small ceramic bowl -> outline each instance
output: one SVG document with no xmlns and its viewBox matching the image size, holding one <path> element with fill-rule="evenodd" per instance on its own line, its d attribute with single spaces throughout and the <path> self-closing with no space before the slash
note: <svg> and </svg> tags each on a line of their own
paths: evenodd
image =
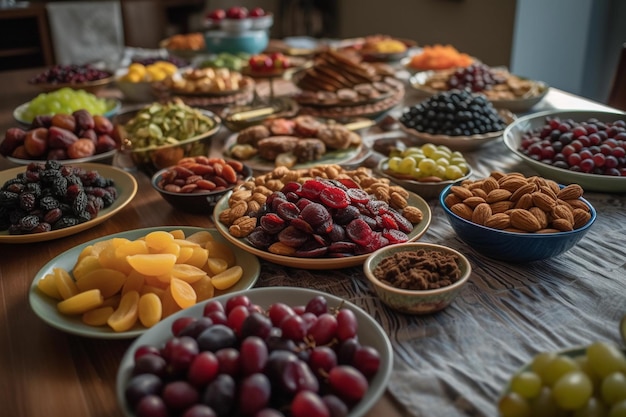
<svg viewBox="0 0 626 417">
<path fill-rule="evenodd" d="M 454 183 L 446 187 L 440 195 L 439 201 L 450 224 L 460 239 L 473 249 L 487 257 L 498 260 L 514 263 L 524 263 L 548 259 L 559 255 L 567 251 L 577 244 L 589 230 L 596 219 L 596 211 L 588 201 L 581 197 L 580 200 L 588 206 L 592 218 L 582 227 L 571 231 L 551 233 L 523 233 L 511 232 L 488 227 L 467 220 L 452 212 L 445 204 L 445 200 L 449 193 Z"/>
<path fill-rule="evenodd" d="M 123 95 L 126 101 L 135 102 L 151 102 L 155 100 L 155 96 L 153 90 L 153 83 L 148 81 L 136 82 L 126 81 L 118 79 L 116 81 L 116 85 Z"/>
<path fill-rule="evenodd" d="M 451 248 L 441 245 L 419 242 L 397 244 L 384 247 L 371 254 L 364 263 L 363 269 L 366 276 L 372 285 L 375 292 L 383 303 L 395 310 L 409 314 L 427 314 L 436 312 L 445 308 L 451 304 L 471 275 L 471 265 L 468 259 L 461 253 Z M 420 250 L 431 252 L 438 252 L 456 256 L 458 265 L 461 273 L 459 279 L 453 284 L 436 289 L 428 290 L 410 290 L 397 288 L 381 281 L 374 274 L 375 269 L 382 260 L 399 253 L 413 253 Z"/>
<path fill-rule="evenodd" d="M 151 181 L 153 188 L 158 191 L 163 198 L 173 207 L 182 211 L 198 214 L 211 214 L 216 204 L 224 195 L 235 187 L 235 185 L 218 191 L 211 191 L 187 193 L 172 192 L 164 190 L 159 184 L 165 172 L 171 168 L 164 168 L 153 175 Z M 245 165 L 240 176 L 241 182 L 251 178 L 253 173 L 251 168 Z"/>
<path fill-rule="evenodd" d="M 267 30 L 248 30 L 241 33 L 234 33 L 223 30 L 205 31 L 205 39 L 206 47 L 209 53 L 217 54 L 226 52 L 234 54 L 240 53 L 257 54 L 263 51 L 268 46 L 269 40 L 269 36 Z"/>
</svg>

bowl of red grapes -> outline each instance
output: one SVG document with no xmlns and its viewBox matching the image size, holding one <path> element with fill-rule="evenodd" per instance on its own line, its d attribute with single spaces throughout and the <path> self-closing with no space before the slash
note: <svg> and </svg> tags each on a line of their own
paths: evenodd
<svg viewBox="0 0 626 417">
<path fill-rule="evenodd" d="M 626 114 L 617 112 L 589 111 L 550 111 L 537 113 L 519 118 L 507 127 L 503 135 L 505 145 L 513 152 L 543 176 L 563 184 L 577 183 L 587 190 L 602 192 L 626 192 Z"/>
<path fill-rule="evenodd" d="M 383 329 L 368 313 L 345 299 L 312 289 L 288 287 L 269 287 L 248 290 L 216 297 L 171 315 L 141 335 L 126 351 L 117 373 L 117 397 L 126 417 L 168 416 L 266 416 L 271 417 L 362 416 L 375 404 L 384 392 L 392 370 L 393 353 L 390 342 Z"/>
<path fill-rule="evenodd" d="M 109 85 L 113 82 L 114 76 L 113 72 L 105 69 L 102 69 L 92 64 L 72 64 L 64 65 L 58 64 L 44 70 L 29 80 L 29 84 L 35 86 L 44 92 L 56 90 L 65 87 L 69 87 L 75 89 L 82 89 L 94 93 Z"/>
</svg>

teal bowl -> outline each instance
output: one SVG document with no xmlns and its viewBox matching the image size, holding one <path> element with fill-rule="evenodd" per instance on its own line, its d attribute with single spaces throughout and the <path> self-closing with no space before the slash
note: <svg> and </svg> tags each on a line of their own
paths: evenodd
<svg viewBox="0 0 626 417">
<path fill-rule="evenodd" d="M 596 210 L 586 199 L 580 198 L 589 208 L 591 216 L 590 220 L 583 226 L 572 231 L 553 233 L 519 233 L 500 230 L 483 226 L 465 219 L 452 212 L 445 204 L 445 200 L 450 192 L 450 188 L 459 183 L 454 183 L 446 187 L 440 194 L 439 203 L 443 209 L 449 223 L 459 238 L 469 246 L 486 257 L 512 263 L 523 263 L 543 260 L 555 257 L 569 250 L 579 242 L 589 230 L 596 219 Z"/>
<path fill-rule="evenodd" d="M 265 30 L 249 30 L 238 33 L 233 33 L 220 30 L 210 31 L 205 32 L 205 41 L 208 52 L 216 54 L 225 52 L 235 54 L 239 53 L 258 54 L 265 50 L 269 42 L 268 32 Z"/>
</svg>

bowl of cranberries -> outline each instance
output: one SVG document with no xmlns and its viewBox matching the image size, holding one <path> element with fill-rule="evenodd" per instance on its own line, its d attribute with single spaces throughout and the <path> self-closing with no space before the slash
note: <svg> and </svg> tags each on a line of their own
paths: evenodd
<svg viewBox="0 0 626 417">
<path fill-rule="evenodd" d="M 128 348 L 119 366 L 116 384 L 117 398 L 126 417 L 181 416 L 275 416 L 290 417 L 335 416 L 357 417 L 366 414 L 384 393 L 393 368 L 393 350 L 383 328 L 366 312 L 346 299 L 312 289 L 289 287 L 269 287 L 254 289 L 217 297 L 170 316 L 145 332 Z"/>
<path fill-rule="evenodd" d="M 506 128 L 503 135 L 505 146 L 543 176 L 563 184 L 577 183 L 587 190 L 591 191 L 620 193 L 626 191 L 626 114 L 618 112 L 590 111 L 548 111 L 534 114 L 519 118 Z"/>
</svg>

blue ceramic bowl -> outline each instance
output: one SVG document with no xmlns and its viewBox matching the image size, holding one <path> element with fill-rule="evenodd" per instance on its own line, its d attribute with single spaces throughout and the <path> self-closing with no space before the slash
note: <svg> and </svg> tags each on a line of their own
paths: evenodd
<svg viewBox="0 0 626 417">
<path fill-rule="evenodd" d="M 240 53 L 257 54 L 262 52 L 267 46 L 269 42 L 269 37 L 266 30 L 247 30 L 240 33 L 231 33 L 221 30 L 214 31 L 205 31 L 205 39 L 206 47 L 209 52 L 215 54 L 225 52 L 235 54 Z"/>
<path fill-rule="evenodd" d="M 573 231 L 553 233 L 515 233 L 486 227 L 461 218 L 450 210 L 445 203 L 445 199 L 450 192 L 450 188 L 459 183 L 455 183 L 446 187 L 440 194 L 439 202 L 451 226 L 461 240 L 478 252 L 489 258 L 514 263 L 523 263 L 552 258 L 566 252 L 579 242 L 588 231 L 596 219 L 596 211 L 590 203 L 584 199 L 579 198 L 590 208 L 591 219 L 582 227 Z"/>
</svg>

